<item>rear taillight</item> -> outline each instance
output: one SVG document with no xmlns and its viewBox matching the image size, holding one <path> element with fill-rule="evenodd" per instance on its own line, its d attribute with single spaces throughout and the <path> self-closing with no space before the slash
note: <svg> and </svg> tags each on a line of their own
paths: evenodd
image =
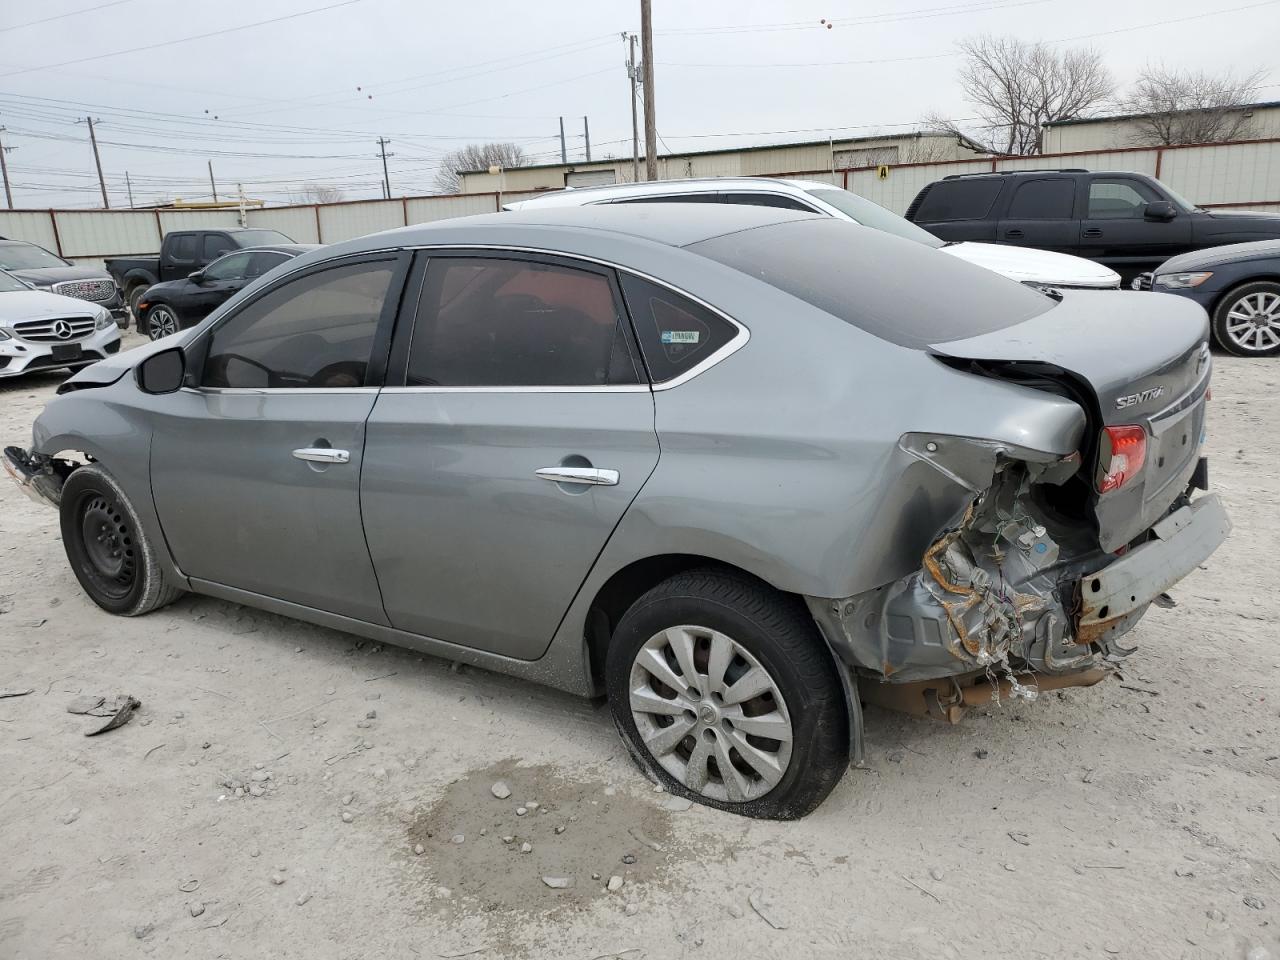
<svg viewBox="0 0 1280 960">
<path fill-rule="evenodd" d="M 1141 472 L 1145 460 L 1147 437 L 1145 428 L 1139 425 L 1106 426 L 1101 436 L 1097 487 L 1100 493 L 1104 494 L 1121 488 Z"/>
</svg>

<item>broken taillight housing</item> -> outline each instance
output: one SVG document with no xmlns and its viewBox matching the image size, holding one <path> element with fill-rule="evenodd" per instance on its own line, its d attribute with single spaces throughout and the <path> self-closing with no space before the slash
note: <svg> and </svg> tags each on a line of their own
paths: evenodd
<svg viewBox="0 0 1280 960">
<path fill-rule="evenodd" d="M 1145 428 L 1140 425 L 1105 426 L 1101 439 L 1097 488 L 1103 494 L 1119 489 L 1140 473 L 1145 462 L 1147 435 Z"/>
</svg>

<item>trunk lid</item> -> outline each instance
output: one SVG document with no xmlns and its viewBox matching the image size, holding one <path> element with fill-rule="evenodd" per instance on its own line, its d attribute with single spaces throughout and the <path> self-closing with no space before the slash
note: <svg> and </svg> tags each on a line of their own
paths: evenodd
<svg viewBox="0 0 1280 960">
<path fill-rule="evenodd" d="M 1198 460 L 1204 415 L 1204 401 L 1211 368 L 1207 316 L 1200 306 L 1185 298 L 1153 293 L 1068 291 L 1054 308 L 1006 329 L 966 339 L 934 344 L 929 351 L 952 362 L 971 361 L 975 373 L 1025 382 L 1038 375 L 1067 392 L 1086 409 L 1090 419 L 1089 447 L 1081 450 L 1102 548 L 1111 551 L 1129 542 L 1159 520 L 1182 491 Z M 1093 484 L 1098 436 L 1104 425 L 1140 424 L 1147 433 L 1146 465 L 1139 476 L 1116 491 L 1099 496 Z"/>
</svg>

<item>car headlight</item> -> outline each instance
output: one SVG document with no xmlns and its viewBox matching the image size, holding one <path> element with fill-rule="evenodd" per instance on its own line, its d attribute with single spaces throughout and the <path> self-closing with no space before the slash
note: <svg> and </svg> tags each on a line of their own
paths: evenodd
<svg viewBox="0 0 1280 960">
<path fill-rule="evenodd" d="M 116 323 L 109 311 L 104 308 L 99 308 L 99 312 L 95 319 L 95 330 L 100 331 L 115 327 Z"/>
<path fill-rule="evenodd" d="M 1155 276 L 1154 286 L 1170 289 L 1185 289 L 1199 286 L 1213 276 L 1212 272 L 1182 272 Z"/>
</svg>

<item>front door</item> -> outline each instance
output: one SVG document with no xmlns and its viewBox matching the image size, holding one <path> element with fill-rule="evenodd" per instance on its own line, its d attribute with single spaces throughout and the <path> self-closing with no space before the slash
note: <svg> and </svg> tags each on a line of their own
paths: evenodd
<svg viewBox="0 0 1280 960">
<path fill-rule="evenodd" d="M 1078 241 L 1078 225 L 1074 218 L 1076 181 L 1068 177 L 1047 177 L 1016 181 L 1006 212 L 997 226 L 997 239 L 1000 243 L 1070 254 L 1075 252 Z"/>
<path fill-rule="evenodd" d="M 1081 225 L 1079 253 L 1119 272 L 1126 283 L 1139 273 L 1153 269 L 1171 257 L 1190 250 L 1192 241 L 1192 219 L 1182 212 L 1170 220 L 1146 219 L 1147 203 L 1163 199 L 1149 185 L 1138 179 L 1117 176 L 1093 179 L 1090 183 L 1087 208 Z"/>
<path fill-rule="evenodd" d="M 277 284 L 228 315 L 188 351 L 198 369 L 195 384 L 178 392 L 155 428 L 151 457 L 154 497 L 163 532 L 180 569 L 189 577 L 376 623 L 386 623 L 360 517 L 359 478 L 364 457 L 365 423 L 376 400 L 387 336 L 403 278 L 405 257 L 384 255 L 319 266 Z"/>
<path fill-rule="evenodd" d="M 183 319 L 189 326 L 201 320 L 246 285 L 246 277 L 250 263 L 251 254 L 247 252 L 238 252 L 220 258 L 204 268 L 199 280 L 189 280 Z"/>
<path fill-rule="evenodd" d="M 654 404 L 611 271 L 570 260 L 512 254 L 432 255 L 425 266 L 414 326 L 397 331 L 392 374 L 403 361 L 402 386 L 384 388 L 368 421 L 362 484 L 362 506 L 366 533 L 390 622 L 402 630 L 526 660 L 540 656 L 612 531 L 656 465 L 659 453 L 654 424 Z"/>
</svg>

